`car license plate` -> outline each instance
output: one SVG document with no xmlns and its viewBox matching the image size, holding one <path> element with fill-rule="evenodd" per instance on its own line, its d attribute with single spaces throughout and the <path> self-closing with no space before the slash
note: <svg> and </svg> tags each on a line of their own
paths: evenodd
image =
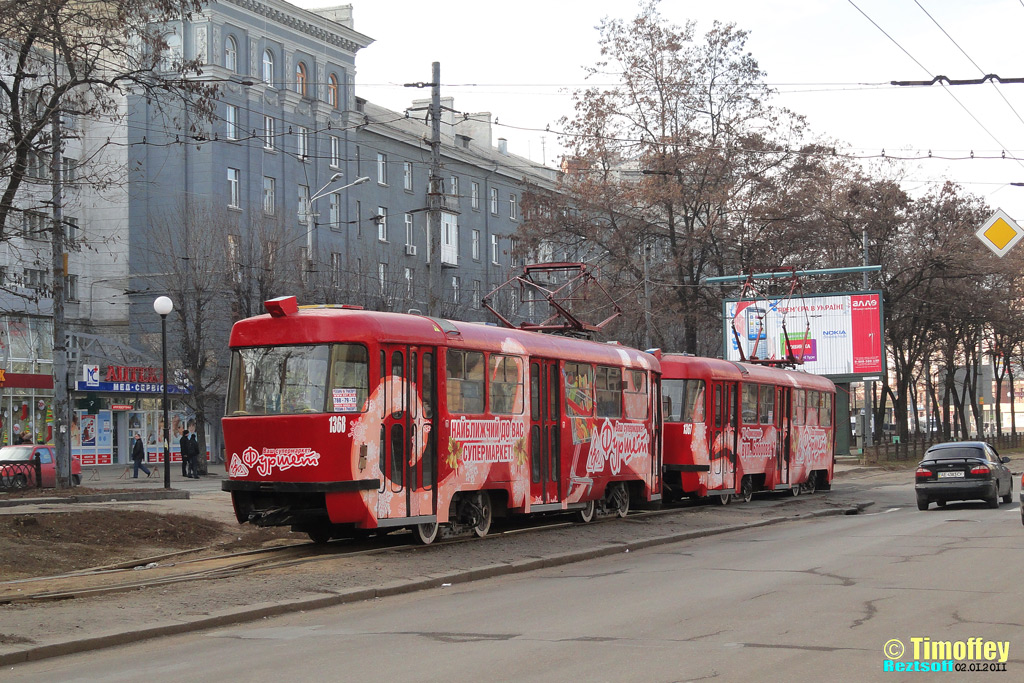
<svg viewBox="0 0 1024 683">
<path fill-rule="evenodd" d="M 947 471 L 938 473 L 938 478 L 964 478 L 966 474 L 962 471 Z"/>
</svg>

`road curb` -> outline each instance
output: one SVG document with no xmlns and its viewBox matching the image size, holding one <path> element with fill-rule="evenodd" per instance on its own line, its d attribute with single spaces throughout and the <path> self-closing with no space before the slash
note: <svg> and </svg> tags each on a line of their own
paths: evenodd
<svg viewBox="0 0 1024 683">
<path fill-rule="evenodd" d="M 155 638 L 235 625 L 291 613 L 310 611 L 351 603 L 392 596 L 547 568 L 555 567 L 647 548 L 787 522 L 822 517 L 857 514 L 873 504 L 873 500 L 852 506 L 770 518 L 747 523 L 708 528 L 628 542 L 608 544 L 581 550 L 516 561 L 505 564 L 494 564 L 458 571 L 398 581 L 371 588 L 357 588 L 300 599 L 235 607 L 207 616 L 165 623 L 128 631 L 118 631 L 90 637 L 50 643 L 0 655 L 0 667 L 141 642 Z"/>
<path fill-rule="evenodd" d="M 159 489 L 158 490 L 131 492 L 118 492 L 33 498 L 24 498 L 5 500 L 0 500 L 0 507 L 12 507 L 25 505 L 90 503 L 107 502 L 123 502 L 178 499 L 190 500 L 190 491 L 175 489 Z"/>
</svg>

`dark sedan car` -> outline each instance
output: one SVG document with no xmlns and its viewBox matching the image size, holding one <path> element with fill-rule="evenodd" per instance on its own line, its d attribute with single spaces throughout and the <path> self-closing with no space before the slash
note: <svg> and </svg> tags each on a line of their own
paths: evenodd
<svg viewBox="0 0 1024 683">
<path fill-rule="evenodd" d="M 926 510 L 931 502 L 936 502 L 941 508 L 948 501 L 955 501 L 979 499 L 984 500 L 992 508 L 998 508 L 1001 497 L 1003 503 L 1013 502 L 1013 487 L 1012 476 L 1005 464 L 1011 459 L 1000 457 L 994 448 L 985 442 L 966 441 L 937 444 L 927 450 L 916 471 L 916 490 L 918 510 Z"/>
</svg>

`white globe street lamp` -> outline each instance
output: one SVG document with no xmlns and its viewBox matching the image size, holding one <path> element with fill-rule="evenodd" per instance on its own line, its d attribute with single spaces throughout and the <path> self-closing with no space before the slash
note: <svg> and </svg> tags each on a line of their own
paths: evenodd
<svg viewBox="0 0 1024 683">
<path fill-rule="evenodd" d="M 167 353 L 166 316 L 173 311 L 173 302 L 168 296 L 160 296 L 154 302 L 153 307 L 156 313 L 161 316 L 162 380 L 163 433 L 164 459 L 164 488 L 170 489 L 170 453 L 169 430 L 169 416 L 167 382 Z"/>
</svg>

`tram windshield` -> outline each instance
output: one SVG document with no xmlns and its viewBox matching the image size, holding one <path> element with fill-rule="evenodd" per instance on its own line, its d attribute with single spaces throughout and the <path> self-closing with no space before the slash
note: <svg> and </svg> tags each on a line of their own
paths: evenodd
<svg viewBox="0 0 1024 683">
<path fill-rule="evenodd" d="M 703 423 L 705 419 L 705 380 L 664 379 L 662 385 L 664 420 L 668 422 L 695 423 Z"/>
<path fill-rule="evenodd" d="M 257 347 L 234 350 L 232 356 L 227 407 L 227 415 L 264 415 L 330 412 L 362 412 L 366 406 L 369 384 L 368 357 L 365 347 L 353 344 Z"/>
</svg>

